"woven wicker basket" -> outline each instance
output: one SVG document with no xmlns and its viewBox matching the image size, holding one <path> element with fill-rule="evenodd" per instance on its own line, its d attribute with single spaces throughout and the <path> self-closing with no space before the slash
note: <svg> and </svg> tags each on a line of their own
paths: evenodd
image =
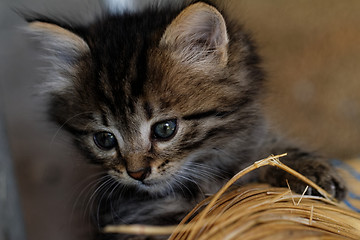
<svg viewBox="0 0 360 240">
<path fill-rule="evenodd" d="M 360 214 L 347 209 L 338 203 L 326 192 L 308 179 L 283 164 L 278 160 L 284 154 L 267 158 L 257 162 L 237 174 L 216 194 L 204 200 L 189 213 L 178 226 L 162 227 L 133 225 L 129 226 L 107 226 L 104 232 L 146 235 L 171 235 L 169 239 L 174 240 L 198 240 L 239 239 L 243 240 L 266 239 L 273 240 L 284 239 L 360 239 Z M 288 188 L 276 188 L 262 184 L 254 184 L 239 188 L 231 187 L 233 183 L 246 174 L 258 168 L 267 165 L 276 166 L 301 179 L 324 196 L 319 197 L 295 194 Z"/>
</svg>

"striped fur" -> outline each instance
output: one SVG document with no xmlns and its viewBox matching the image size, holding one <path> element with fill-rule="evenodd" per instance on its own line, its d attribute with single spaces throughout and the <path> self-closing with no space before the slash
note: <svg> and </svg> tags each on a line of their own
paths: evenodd
<svg viewBox="0 0 360 240">
<path fill-rule="evenodd" d="M 264 75 L 259 66 L 260 60 L 251 39 L 238 24 L 228 19 L 222 11 L 207 3 L 195 1 L 191 6 L 181 8 L 149 8 L 138 13 L 121 12 L 105 15 L 88 26 L 75 26 L 68 23 L 59 23 L 49 19 L 31 18 L 30 30 L 37 36 L 48 36 L 44 41 L 48 42 L 46 46 L 57 46 L 48 51 L 56 65 L 62 68 L 53 70 L 58 77 L 48 81 L 67 81 L 59 85 L 49 84 L 54 87 L 49 90 L 50 105 L 49 112 L 51 118 L 73 134 L 76 143 L 90 160 L 103 166 L 117 183 L 110 185 L 117 187 L 107 192 L 122 192 L 115 197 L 110 195 L 115 210 L 100 200 L 101 209 L 100 226 L 110 223 L 131 223 L 170 224 L 177 223 L 196 202 L 219 189 L 233 174 L 260 157 L 290 149 L 287 142 L 280 148 L 279 141 L 268 132 L 261 110 L 261 96 L 263 89 Z M 177 126 L 173 137 L 164 141 L 154 138 L 154 125 L 165 120 L 176 120 Z M 103 131 L 113 133 L 118 144 L 110 150 L 100 149 L 94 141 L 94 134 Z M 332 176 L 331 181 L 326 180 L 328 190 L 336 184 L 335 196 L 342 198 L 345 188 L 330 167 L 324 175 Z M 293 164 L 298 170 L 305 169 L 304 174 L 309 175 L 315 173 L 308 166 L 313 164 L 312 160 L 316 161 L 315 165 L 328 166 L 306 152 L 311 160 Z M 263 173 L 263 180 L 279 185 L 277 174 Z M 130 174 L 146 168 L 149 172 L 142 180 L 135 179 Z M 110 239 L 122 239 L 128 236 L 106 236 Z M 304 153 L 296 147 L 289 152 Z M 322 184 L 321 176 L 318 182 Z"/>
</svg>

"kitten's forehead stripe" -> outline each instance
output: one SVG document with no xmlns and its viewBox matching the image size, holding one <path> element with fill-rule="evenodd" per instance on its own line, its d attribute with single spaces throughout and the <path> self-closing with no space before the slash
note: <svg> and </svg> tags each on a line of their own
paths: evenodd
<svg viewBox="0 0 360 240">
<path fill-rule="evenodd" d="M 102 124 L 107 127 L 109 127 L 109 123 L 107 119 L 107 118 L 103 112 L 101 115 Z"/>
<path fill-rule="evenodd" d="M 217 111 L 214 109 L 211 110 L 202 112 L 197 112 L 183 116 L 183 119 L 186 120 L 198 120 L 209 117 L 216 115 Z"/>
<path fill-rule="evenodd" d="M 152 118 L 153 116 L 153 110 L 149 103 L 150 102 L 145 102 L 143 108 L 144 106 L 144 110 L 146 114 L 148 120 Z"/>
<path fill-rule="evenodd" d="M 183 116 L 183 119 L 186 120 L 200 120 L 206 118 L 212 117 L 216 117 L 223 118 L 228 116 L 236 112 L 237 109 L 230 111 L 218 111 L 215 109 L 211 110 L 202 112 L 197 112 Z"/>
<path fill-rule="evenodd" d="M 161 34 L 157 34 L 157 32 L 161 33 L 163 28 L 168 24 L 168 19 L 163 19 L 160 21 L 150 22 L 149 19 L 145 19 L 130 15 L 128 16 L 112 16 L 100 25 L 96 25 L 92 38 L 99 39 L 91 45 L 95 52 L 96 68 L 101 70 L 104 74 L 104 78 L 101 85 L 106 85 L 106 89 L 98 89 L 101 93 L 100 101 L 110 108 L 111 113 L 117 118 L 121 118 L 126 123 L 128 114 L 133 115 L 136 111 L 136 102 L 141 98 L 144 93 L 144 88 L 148 79 L 148 73 L 149 50 L 155 46 L 157 41 L 153 39 L 160 38 Z M 141 31 L 133 31 L 133 29 L 144 29 Z M 149 117 L 151 111 L 145 112 Z"/>
<path fill-rule="evenodd" d="M 97 94 L 98 98 L 98 100 L 104 104 L 104 108 L 105 107 L 110 110 L 111 113 L 115 116 L 116 116 L 118 111 L 118 107 L 114 101 L 114 97 L 108 95 L 110 94 L 102 88 L 96 88 L 95 90 Z"/>
<path fill-rule="evenodd" d="M 131 88 L 131 92 L 132 96 L 137 97 L 139 97 L 143 92 L 144 85 L 146 80 L 147 80 L 147 55 L 148 48 L 147 39 L 140 39 L 137 47 L 138 51 L 136 55 L 137 60 L 136 65 L 136 69 L 133 69 L 134 73 L 133 74 L 135 78 L 135 79 L 132 80 Z"/>
</svg>

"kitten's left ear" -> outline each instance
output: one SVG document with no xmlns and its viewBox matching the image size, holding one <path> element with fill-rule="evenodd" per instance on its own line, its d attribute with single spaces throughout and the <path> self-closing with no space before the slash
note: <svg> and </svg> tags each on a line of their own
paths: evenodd
<svg viewBox="0 0 360 240">
<path fill-rule="evenodd" d="M 160 41 L 160 47 L 166 47 L 173 51 L 173 55 L 182 62 L 193 64 L 199 63 L 202 67 L 206 68 L 206 66 L 212 67 L 216 64 L 226 65 L 228 57 L 228 43 L 229 41 L 225 21 L 220 12 L 215 8 L 207 4 L 199 2 L 191 5 L 183 10 L 173 21 L 167 28 Z"/>
</svg>

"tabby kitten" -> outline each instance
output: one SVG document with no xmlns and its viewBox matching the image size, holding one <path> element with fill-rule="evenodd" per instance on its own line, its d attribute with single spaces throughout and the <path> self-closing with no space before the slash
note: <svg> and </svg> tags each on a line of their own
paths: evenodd
<svg viewBox="0 0 360 240">
<path fill-rule="evenodd" d="M 109 224 L 175 224 L 207 194 L 212 194 L 237 172 L 254 161 L 271 154 L 289 153 L 283 160 L 291 167 L 312 179 L 339 199 L 344 197 L 345 187 L 333 169 L 319 157 L 295 147 L 268 131 L 261 111 L 260 96 L 263 91 L 264 75 L 259 66 L 260 61 L 251 39 L 238 24 L 228 19 L 223 12 L 207 1 L 194 1 L 181 7 L 148 8 L 142 11 L 105 14 L 92 23 L 83 26 L 41 17 L 28 18 L 30 31 L 42 42 L 53 67 L 47 83 L 50 101 L 49 110 L 50 117 L 73 135 L 76 144 L 90 160 L 103 166 L 116 183 L 105 201 L 100 201 L 100 227 Z M 289 179 L 292 189 L 302 192 L 304 185 L 282 171 L 270 168 L 251 178 L 278 186 L 285 186 L 285 179 Z M 125 235 L 102 236 L 108 239 L 127 239 Z"/>
</svg>

